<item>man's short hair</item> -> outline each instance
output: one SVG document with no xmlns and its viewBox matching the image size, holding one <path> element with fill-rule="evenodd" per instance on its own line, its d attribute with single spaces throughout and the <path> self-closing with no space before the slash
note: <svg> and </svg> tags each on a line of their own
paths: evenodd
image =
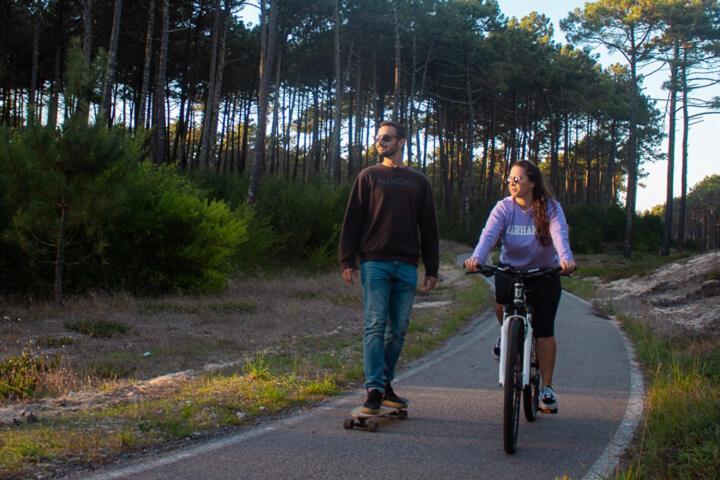
<svg viewBox="0 0 720 480">
<path fill-rule="evenodd" d="M 387 126 L 395 128 L 397 135 L 399 139 L 403 139 L 407 138 L 406 131 L 404 127 L 396 122 L 387 120 L 388 121 L 383 121 L 379 124 L 378 129 L 384 126 Z"/>
</svg>

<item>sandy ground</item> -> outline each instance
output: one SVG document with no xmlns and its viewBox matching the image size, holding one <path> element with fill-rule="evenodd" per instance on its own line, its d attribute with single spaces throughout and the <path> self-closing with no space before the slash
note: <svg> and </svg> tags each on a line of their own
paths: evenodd
<svg viewBox="0 0 720 480">
<path fill-rule="evenodd" d="M 720 336 L 720 251 L 713 251 L 705 254 L 695 256 L 680 262 L 666 265 L 648 276 L 623 279 L 605 284 L 598 289 L 596 303 L 608 307 L 614 312 L 649 321 L 658 332 L 673 334 L 687 334 L 705 336 Z"/>
</svg>

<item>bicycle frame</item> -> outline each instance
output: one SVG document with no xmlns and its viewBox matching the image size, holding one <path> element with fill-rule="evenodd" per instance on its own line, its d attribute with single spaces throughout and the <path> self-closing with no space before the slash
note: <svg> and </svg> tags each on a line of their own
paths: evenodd
<svg viewBox="0 0 720 480">
<path fill-rule="evenodd" d="M 524 328 L 523 361 L 523 387 L 528 386 L 530 381 L 531 358 L 533 334 L 532 321 L 532 312 L 526 307 L 525 300 L 525 288 L 521 278 L 517 278 L 514 283 L 514 302 L 515 313 L 509 314 L 507 306 L 504 310 L 503 319 L 501 329 L 501 353 L 498 373 L 500 386 L 504 386 L 506 358 L 509 351 L 508 346 L 508 334 L 509 326 L 512 320 L 517 319 L 523 322 Z M 522 311 L 526 311 L 524 315 L 517 314 L 517 311 Z"/>
</svg>

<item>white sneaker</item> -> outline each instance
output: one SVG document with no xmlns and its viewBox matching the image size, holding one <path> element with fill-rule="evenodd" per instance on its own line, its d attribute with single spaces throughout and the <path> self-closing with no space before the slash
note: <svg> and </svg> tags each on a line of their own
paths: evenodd
<svg viewBox="0 0 720 480">
<path fill-rule="evenodd" d="M 557 413 L 558 409 L 558 398 L 551 386 L 545 386 L 540 391 L 540 410 L 544 413 Z"/>
</svg>

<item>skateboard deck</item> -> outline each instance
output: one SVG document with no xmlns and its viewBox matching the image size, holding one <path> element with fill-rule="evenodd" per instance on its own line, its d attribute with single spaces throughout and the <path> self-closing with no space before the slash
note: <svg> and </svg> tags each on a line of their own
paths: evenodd
<svg viewBox="0 0 720 480">
<path fill-rule="evenodd" d="M 385 417 L 396 417 L 401 420 L 407 419 L 408 414 L 407 407 L 390 407 L 382 405 L 380 411 L 376 413 L 365 413 L 362 406 L 354 408 L 350 414 L 351 418 L 347 418 L 343 424 L 345 429 L 361 428 L 374 432 L 378 430 L 379 426 L 378 419 Z"/>
</svg>

